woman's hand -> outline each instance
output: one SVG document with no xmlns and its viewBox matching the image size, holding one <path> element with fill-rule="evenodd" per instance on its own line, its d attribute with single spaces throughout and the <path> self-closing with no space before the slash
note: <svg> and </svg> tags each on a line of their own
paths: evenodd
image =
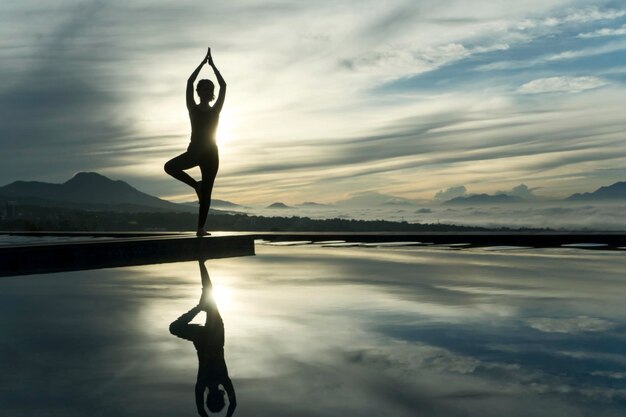
<svg viewBox="0 0 626 417">
<path fill-rule="evenodd" d="M 211 54 L 211 49 L 209 46 L 207 53 L 207 54 L 205 58 L 209 65 L 213 65 L 213 60 Z"/>
</svg>

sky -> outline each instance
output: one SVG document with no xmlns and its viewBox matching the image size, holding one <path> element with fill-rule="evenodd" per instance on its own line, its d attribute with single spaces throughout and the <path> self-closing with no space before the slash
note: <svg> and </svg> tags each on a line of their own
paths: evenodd
<svg viewBox="0 0 626 417">
<path fill-rule="evenodd" d="M 626 74 L 626 6 L 621 1 L 521 0 L 516 2 L 487 0 L 293 1 L 69 1 L 26 0 L 0 3 L 0 186 L 16 180 L 63 182 L 79 171 L 93 171 L 127 182 L 148 193 L 176 201 L 193 200 L 192 190 L 163 173 L 163 163 L 186 149 L 191 131 L 184 101 L 185 81 L 211 46 L 215 62 L 229 85 L 218 134 L 221 163 L 213 197 L 243 204 L 320 202 L 330 203 L 364 192 L 377 192 L 418 201 L 438 199 L 451 195 L 519 190 L 544 198 L 560 198 L 626 179 L 626 152 L 624 106 Z M 216 79 L 206 66 L 199 77 Z"/>
</svg>

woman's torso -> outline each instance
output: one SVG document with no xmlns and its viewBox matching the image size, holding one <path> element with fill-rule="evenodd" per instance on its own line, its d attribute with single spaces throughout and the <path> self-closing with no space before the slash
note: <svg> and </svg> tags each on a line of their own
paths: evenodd
<svg viewBox="0 0 626 417">
<path fill-rule="evenodd" d="M 219 120 L 219 113 L 211 107 L 205 109 L 197 105 L 189 111 L 189 114 L 192 130 L 191 137 L 191 143 L 192 147 L 197 148 L 213 147 L 216 146 L 216 132 Z"/>
<path fill-rule="evenodd" d="M 194 341 L 194 345 L 197 351 L 199 363 L 198 374 L 198 378 L 206 381 L 213 380 L 221 380 L 228 374 L 224 357 L 224 329 L 223 322 L 220 315 L 215 313 L 215 317 L 208 321 L 204 328 L 203 334 L 198 339 Z"/>
</svg>

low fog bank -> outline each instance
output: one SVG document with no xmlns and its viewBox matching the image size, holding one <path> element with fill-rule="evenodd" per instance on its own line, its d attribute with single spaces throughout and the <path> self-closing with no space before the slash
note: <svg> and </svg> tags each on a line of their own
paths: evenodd
<svg viewBox="0 0 626 417">
<path fill-rule="evenodd" d="M 486 227 L 537 228 L 547 228 L 561 230 L 588 230 L 619 231 L 626 230 L 626 218 L 623 214 L 626 209 L 626 202 L 587 203 L 534 201 L 513 204 L 452 206 L 437 204 L 391 205 L 367 207 L 343 207 L 334 205 L 318 206 L 289 206 L 285 208 L 251 207 L 242 208 L 236 211 L 257 215 L 290 217 L 294 216 L 309 217 L 315 219 L 341 218 L 346 219 L 371 220 L 406 221 L 412 223 L 439 223 Z"/>
</svg>

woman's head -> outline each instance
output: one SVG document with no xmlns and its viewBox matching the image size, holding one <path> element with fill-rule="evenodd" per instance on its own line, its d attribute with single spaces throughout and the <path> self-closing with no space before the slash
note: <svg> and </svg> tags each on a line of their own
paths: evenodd
<svg viewBox="0 0 626 417">
<path fill-rule="evenodd" d="M 225 392 L 220 389 L 215 388 L 213 389 L 209 389 L 206 399 L 206 405 L 209 411 L 213 413 L 219 412 L 224 408 L 225 404 L 225 398 L 224 400 Z"/>
<path fill-rule="evenodd" d="M 206 100 L 210 101 L 214 99 L 214 93 L 215 87 L 214 83 L 210 80 L 206 79 L 203 79 L 198 82 L 196 87 L 196 91 L 201 100 Z"/>
</svg>

